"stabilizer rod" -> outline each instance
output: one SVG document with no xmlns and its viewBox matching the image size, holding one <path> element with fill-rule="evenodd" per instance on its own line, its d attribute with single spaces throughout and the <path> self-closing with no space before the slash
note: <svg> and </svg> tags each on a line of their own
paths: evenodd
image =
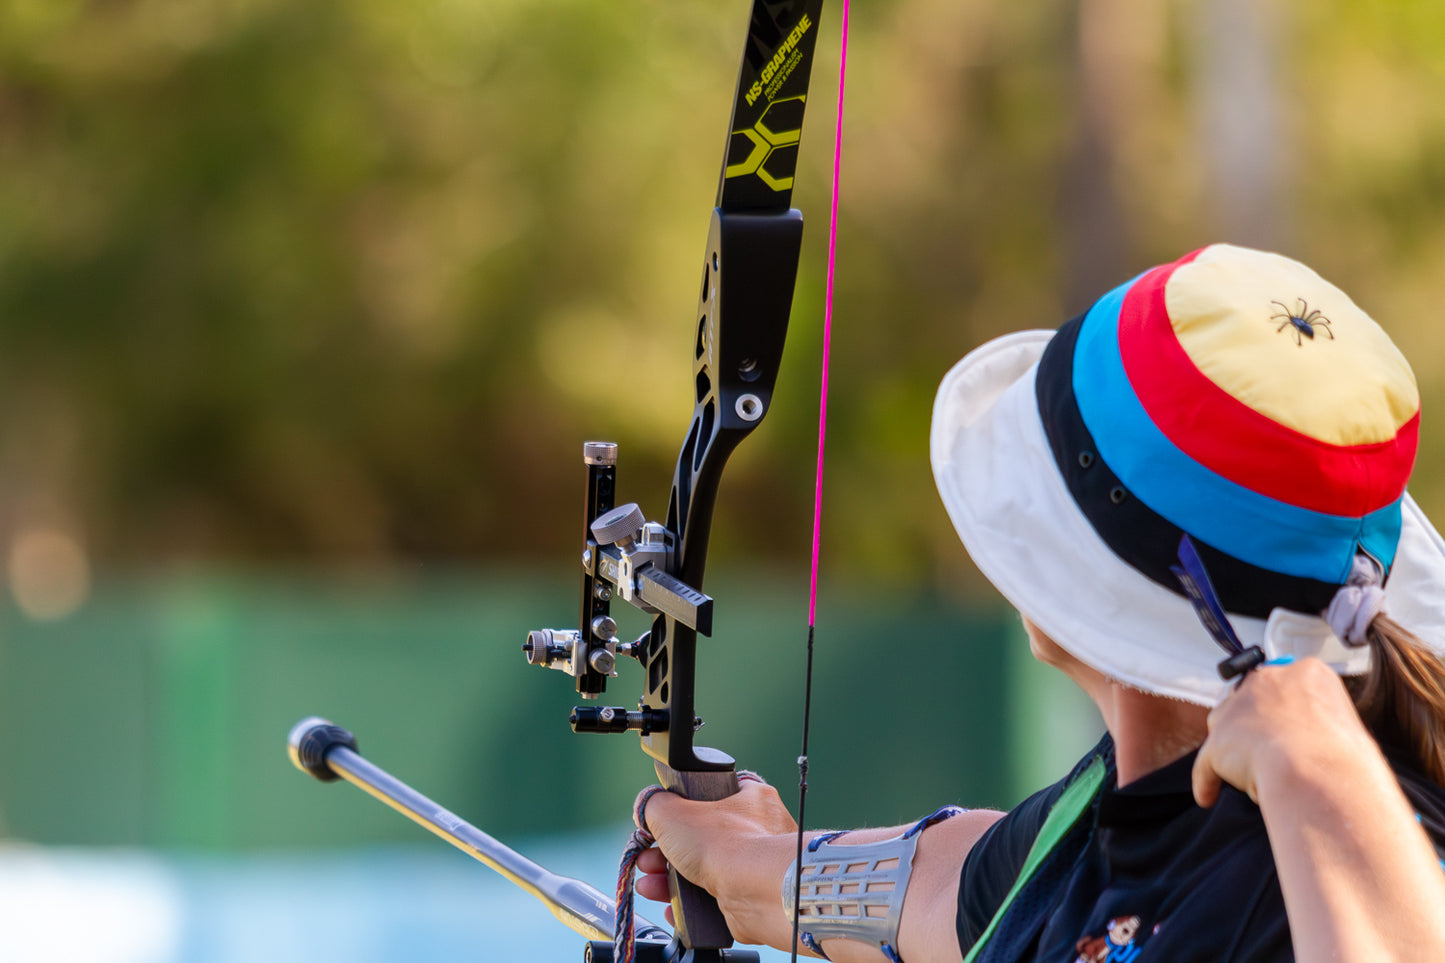
<svg viewBox="0 0 1445 963">
<path fill-rule="evenodd" d="M 346 780 L 484 864 L 541 901 L 560 922 L 590 940 L 611 942 L 616 903 L 589 884 L 550 872 L 460 818 L 360 756 L 353 734 L 319 717 L 307 717 L 293 727 L 288 738 L 289 757 L 298 768 L 322 781 Z M 668 931 L 636 914 L 638 941 L 668 941 L 672 937 Z"/>
</svg>

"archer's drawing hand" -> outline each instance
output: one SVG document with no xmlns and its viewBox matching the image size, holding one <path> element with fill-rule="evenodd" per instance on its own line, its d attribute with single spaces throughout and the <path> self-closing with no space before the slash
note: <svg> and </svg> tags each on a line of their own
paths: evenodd
<svg viewBox="0 0 1445 963">
<path fill-rule="evenodd" d="M 1225 781 L 1246 793 L 1258 804 L 1273 787 L 1273 777 L 1303 769 L 1327 771 L 1340 764 L 1348 769 L 1352 762 L 1380 755 L 1360 719 L 1339 676 L 1320 660 L 1311 658 L 1289 664 L 1260 666 L 1208 716 L 1209 734 L 1198 755 L 1193 770 L 1193 793 L 1200 806 L 1213 806 Z"/>
<path fill-rule="evenodd" d="M 667 871 L 669 863 L 684 877 L 714 895 L 736 940 L 750 944 L 768 944 L 785 949 L 791 941 L 791 922 L 781 904 L 781 880 L 794 858 L 796 824 L 774 788 L 760 781 L 742 780 L 739 793 L 715 802 L 690 801 L 668 792 L 655 793 L 646 803 L 645 820 L 658 845 L 642 854 L 637 865 L 642 874 L 636 884 L 636 893 L 648 899 L 666 903 L 669 899 Z M 666 917 L 673 923 L 671 908 Z"/>
<path fill-rule="evenodd" d="M 1209 734 L 1195 763 L 1193 786 L 1200 805 L 1213 805 L 1225 781 L 1248 793 L 1261 807 L 1288 915 L 1296 960 L 1367 959 L 1381 963 L 1445 958 L 1445 920 L 1438 908 L 1445 904 L 1445 878 L 1436 855 L 1384 757 L 1360 719 L 1340 678 L 1320 660 L 1306 659 L 1290 665 L 1259 667 L 1209 715 Z"/>
</svg>

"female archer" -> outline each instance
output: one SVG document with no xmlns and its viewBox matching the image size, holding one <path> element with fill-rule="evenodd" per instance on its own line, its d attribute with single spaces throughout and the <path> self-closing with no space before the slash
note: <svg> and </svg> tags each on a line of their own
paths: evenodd
<svg viewBox="0 0 1445 963">
<path fill-rule="evenodd" d="M 1020 332 L 974 350 L 945 376 L 933 411 L 932 458 L 939 491 L 966 549 L 989 580 L 1021 612 L 1034 655 L 1072 678 L 1097 704 L 1109 734 L 1065 777 L 1008 812 L 942 810 L 913 826 L 812 835 L 801 866 L 794 865 L 794 822 L 771 788 L 752 782 L 723 802 L 701 803 L 656 793 L 643 815 L 659 846 L 641 857 L 640 895 L 666 899 L 666 863 L 715 894 L 738 940 L 790 946 L 796 887 L 803 948 L 835 960 L 951 961 L 1445 959 L 1445 564 L 1445 544 L 1405 490 L 1418 442 L 1419 395 L 1409 366 L 1384 332 L 1341 291 L 1298 262 L 1278 255 L 1217 244 L 1140 275 L 1055 332 Z"/>
</svg>

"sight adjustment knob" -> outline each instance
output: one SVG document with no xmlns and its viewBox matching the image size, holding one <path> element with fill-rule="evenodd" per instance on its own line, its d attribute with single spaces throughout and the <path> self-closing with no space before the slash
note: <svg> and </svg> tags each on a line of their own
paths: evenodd
<svg viewBox="0 0 1445 963">
<path fill-rule="evenodd" d="M 593 534 L 600 544 L 615 544 L 625 549 L 630 547 L 645 523 L 645 516 L 637 503 L 629 503 L 617 507 L 599 516 L 590 525 Z"/>
</svg>

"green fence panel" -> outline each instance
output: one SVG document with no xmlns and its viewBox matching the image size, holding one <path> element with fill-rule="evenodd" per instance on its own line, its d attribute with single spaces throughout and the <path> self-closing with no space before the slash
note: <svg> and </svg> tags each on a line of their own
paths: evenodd
<svg viewBox="0 0 1445 963">
<path fill-rule="evenodd" d="M 575 584 L 558 580 L 472 572 L 421 578 L 199 577 L 103 585 L 86 606 L 62 622 L 32 623 L 12 609 L 0 610 L 0 813 L 7 835 L 44 843 L 149 845 L 230 850 L 422 841 L 422 831 L 351 787 L 319 784 L 291 768 L 284 751 L 285 733 L 302 716 L 320 714 L 354 730 L 367 757 L 498 837 L 615 823 L 626 819 L 633 794 L 654 777 L 633 736 L 576 736 L 566 726 L 575 695 L 565 675 L 527 667 L 518 648 L 529 628 L 565 627 L 575 615 Z M 942 803 L 1009 806 L 1093 740 L 1098 722 L 1030 660 L 1016 616 L 996 606 L 974 611 L 932 597 L 878 600 L 842 588 L 822 607 L 817 631 L 809 821 L 815 825 L 903 823 Z M 795 797 L 806 636 L 798 577 L 786 575 L 710 585 L 718 601 L 714 636 L 699 643 L 700 742 L 724 749 Z M 624 660 L 603 704 L 634 704 L 641 684 L 637 664 Z M 623 635 L 641 633 L 646 621 L 629 611 Z"/>
</svg>

